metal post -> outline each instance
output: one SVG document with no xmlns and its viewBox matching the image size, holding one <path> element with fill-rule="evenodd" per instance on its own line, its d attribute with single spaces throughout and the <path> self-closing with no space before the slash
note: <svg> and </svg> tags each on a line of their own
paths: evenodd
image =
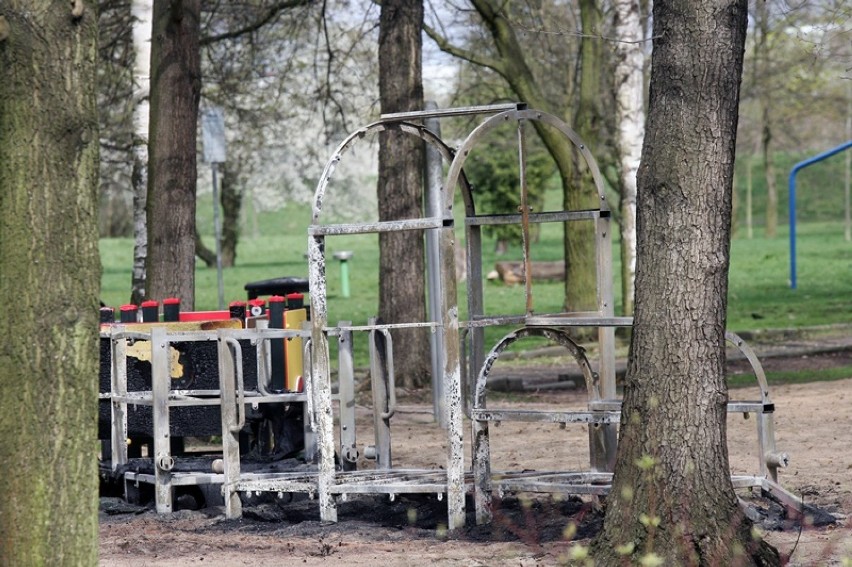
<svg viewBox="0 0 852 567">
<path fill-rule="evenodd" d="M 426 235 L 427 280 L 429 320 L 435 322 L 441 322 L 441 287 L 439 246 L 440 240 L 440 229 L 428 229 Z M 443 330 L 439 325 L 430 336 L 433 412 L 436 422 L 443 428 L 447 428 L 446 409 L 443 385 L 443 359 L 441 347 L 443 343 Z M 441 185 L 443 176 L 442 159 L 440 152 L 429 144 L 426 144 L 426 156 L 425 195 L 426 214 L 430 218 L 439 218 L 441 214 Z M 424 120 L 424 125 L 440 138 L 440 121 L 435 117 Z M 425 107 L 427 111 L 438 109 L 437 104 L 433 101 L 428 101 Z"/>
<path fill-rule="evenodd" d="M 124 332 L 124 327 L 112 326 L 110 339 L 111 345 L 111 467 L 114 472 L 119 466 L 127 464 L 128 460 L 127 449 L 127 405 L 125 399 L 127 392 L 127 340 L 122 337 L 116 339 L 116 335 Z"/>
<path fill-rule="evenodd" d="M 335 477 L 333 421 L 330 378 L 328 341 L 324 328 L 327 322 L 326 286 L 325 267 L 325 240 L 323 236 L 310 236 L 308 240 L 308 254 L 311 308 L 312 340 L 310 377 L 317 425 L 317 440 L 319 456 L 317 483 L 321 521 L 336 522 L 338 517 L 336 502 L 331 492 Z"/>
<path fill-rule="evenodd" d="M 610 217 L 601 213 L 596 221 L 598 309 L 600 317 L 614 318 L 614 300 L 612 262 L 612 247 Z M 617 444 L 617 425 L 610 423 L 589 425 L 591 467 L 593 472 L 614 472 Z M 600 388 L 602 399 L 611 400 L 617 397 L 615 361 L 615 328 L 610 326 L 598 326 Z"/>
<path fill-rule="evenodd" d="M 153 462 L 155 474 L 155 500 L 157 513 L 172 513 L 172 499 L 171 472 L 174 462 L 170 454 L 169 393 L 170 389 L 169 344 L 166 330 L 161 327 L 154 327 L 151 331 L 151 370 L 153 414 Z"/>
<path fill-rule="evenodd" d="M 339 261 L 340 265 L 341 289 L 341 294 L 343 298 L 350 298 L 349 271 L 348 261 L 353 257 L 354 252 L 350 251 L 341 251 L 333 254 L 333 258 Z"/>
<path fill-rule="evenodd" d="M 212 172 L 213 194 L 213 211 L 216 257 L 218 292 L 218 306 L 219 310 L 224 309 L 224 295 L 223 272 L 222 262 L 221 235 L 222 230 L 219 215 L 219 204 L 217 174 L 217 162 L 211 163 Z"/>
<path fill-rule="evenodd" d="M 388 406 L 391 395 L 390 389 L 393 385 L 388 377 L 393 370 L 390 366 L 390 346 L 387 342 L 385 334 L 373 329 L 369 334 L 370 342 L 369 348 L 370 354 L 370 373 L 372 389 L 376 468 L 388 470 L 392 468 L 391 436 L 389 418 L 384 416 L 389 410 Z M 367 323 L 372 326 L 377 324 L 377 318 L 370 318 Z"/>
<path fill-rule="evenodd" d="M 227 148 L 224 120 L 224 111 L 218 107 L 207 107 L 201 113 L 203 160 L 212 164 L 214 228 L 216 244 L 217 272 L 219 297 L 219 310 L 224 309 L 224 295 L 221 258 L 221 228 L 219 220 L 219 205 L 217 175 L 217 164 L 226 162 Z"/>
<path fill-rule="evenodd" d="M 792 290 L 797 288 L 796 240 L 796 175 L 800 170 L 830 157 L 840 152 L 852 148 L 852 139 L 842 144 L 824 152 L 796 164 L 792 168 L 788 177 L 788 197 L 790 238 L 790 286 Z"/>
<path fill-rule="evenodd" d="M 340 435 L 340 448 L 341 464 L 344 471 L 355 470 L 358 454 L 356 442 L 355 419 L 355 409 L 354 372 L 352 334 L 352 330 L 341 330 L 338 336 L 338 377 L 339 381 L 338 390 L 339 395 Z M 338 323 L 339 327 L 346 327 L 351 326 L 351 321 L 342 321 Z"/>
<path fill-rule="evenodd" d="M 239 518 L 242 514 L 241 500 L 235 488 L 241 473 L 241 467 L 239 451 L 239 431 L 236 402 L 235 362 L 231 354 L 229 347 L 224 339 L 225 335 L 221 330 L 217 342 L 220 397 L 220 408 L 222 423 L 223 474 L 223 494 L 225 505 L 225 514 L 227 518 Z M 260 380 L 265 378 L 259 375 Z"/>
</svg>

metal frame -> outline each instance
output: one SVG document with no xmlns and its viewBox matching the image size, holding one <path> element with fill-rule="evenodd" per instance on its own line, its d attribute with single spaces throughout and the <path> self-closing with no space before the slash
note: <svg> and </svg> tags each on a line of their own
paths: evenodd
<svg viewBox="0 0 852 567">
<path fill-rule="evenodd" d="M 266 345 L 273 339 L 308 338 L 308 330 L 294 330 L 259 328 L 233 330 L 168 332 L 164 327 L 153 327 L 147 332 L 134 331 L 131 325 L 114 325 L 101 335 L 110 339 L 112 363 L 111 370 L 111 392 L 100 396 L 111 401 L 111 466 L 113 471 L 128 464 L 127 447 L 127 405 L 151 406 L 153 410 L 153 454 L 148 457 L 153 461 L 154 473 L 125 472 L 125 485 L 144 483 L 153 484 L 155 488 L 155 505 L 158 513 L 172 512 L 173 487 L 185 485 L 222 484 L 225 498 L 226 515 L 233 517 L 241 514 L 238 490 L 265 490 L 267 475 L 260 473 L 241 473 L 238 435 L 245 421 L 245 406 L 272 403 L 304 402 L 306 414 L 306 453 L 317 452 L 310 447 L 313 441 L 313 396 L 310 379 L 305 379 L 305 393 L 271 393 L 266 386 L 270 383 L 270 367 Z M 223 472 L 206 471 L 174 472 L 175 458 L 170 452 L 169 413 L 172 408 L 187 406 L 220 406 L 223 431 Z M 173 342 L 217 341 L 220 388 L 216 390 L 176 390 L 171 388 L 169 347 Z M 352 362 L 351 333 L 341 332 L 338 339 L 340 344 L 339 391 L 333 400 L 340 401 L 341 455 L 350 455 L 355 446 L 354 431 L 354 378 Z M 151 346 L 151 391 L 127 392 L 127 346 L 129 341 L 148 341 Z M 242 371 L 242 348 L 238 340 L 247 340 L 258 348 L 258 385 L 256 390 L 247 391 L 243 386 Z M 292 473 L 288 491 L 316 493 L 316 474 Z M 256 488 L 249 481 L 255 481 L 261 485 Z"/>
<path fill-rule="evenodd" d="M 241 515 L 239 492 L 305 492 L 318 497 L 321 520 L 337 522 L 337 503 L 354 494 L 432 493 L 447 498 L 448 530 L 458 529 L 465 524 L 465 494 L 473 491 L 478 524 L 490 521 L 492 495 L 518 491 L 600 495 L 608 493 L 612 475 L 621 402 L 617 399 L 615 375 L 615 326 L 632 326 L 632 318 L 614 316 L 610 212 L 604 194 L 602 178 L 593 156 L 576 133 L 555 116 L 526 108 L 524 103 L 391 114 L 353 133 L 340 144 L 325 167 L 316 190 L 308 236 L 308 251 L 311 316 L 309 331 L 224 331 L 192 340 L 218 340 L 220 391 L 203 402 L 221 404 L 224 473 L 183 478 L 170 472 L 168 458 L 168 408 L 189 401 L 168 389 L 168 342 L 177 339 L 154 328 L 151 333 L 155 374 L 153 390 L 147 397 L 127 394 L 123 360 L 125 339 L 136 337 L 126 329 L 113 329 L 112 403 L 113 407 L 113 466 L 127 462 L 122 433 L 127 403 L 149 403 L 155 406 L 155 457 L 159 465 L 153 478 L 134 477 L 157 484 L 157 511 L 170 511 L 169 487 L 182 482 L 222 482 L 227 517 Z M 524 236 L 524 267 L 530 273 L 529 224 L 580 221 L 594 222 L 597 276 L 597 305 L 595 311 L 546 314 L 535 313 L 531 278 L 524 278 L 525 310 L 524 314 L 485 314 L 480 228 L 487 225 L 521 223 Z M 325 241 L 327 237 L 426 229 L 438 254 L 429 254 L 430 284 L 441 320 L 396 324 L 328 325 Z M 526 204 L 525 129 L 528 122 L 539 122 L 565 135 L 586 162 L 599 198 L 598 206 L 588 210 L 533 212 L 523 205 L 519 214 L 479 215 L 462 167 L 473 148 L 491 131 L 508 122 L 516 122 L 521 170 L 521 201 Z M 342 224 L 321 224 L 323 203 L 336 165 L 354 143 L 370 134 L 392 129 L 419 137 L 450 163 L 446 178 L 423 218 Z M 307 433 L 316 437 L 316 470 L 269 474 L 242 472 L 237 439 L 244 403 L 286 401 L 264 391 L 250 397 L 241 385 L 239 338 L 258 340 L 291 336 L 310 337 L 306 349 L 305 394 L 285 395 L 287 401 L 305 401 Z M 446 462 L 442 469 L 401 469 L 392 465 L 390 420 L 394 414 L 393 346 L 389 330 L 414 327 L 429 328 L 440 338 L 442 423 L 446 437 Z M 581 367 L 589 395 L 587 411 L 489 410 L 485 395 L 489 370 L 503 351 L 515 341 L 532 336 L 545 337 L 565 347 Z M 494 421 L 589 423 L 590 471 L 491 471 L 488 423 Z M 789 509 L 801 511 L 803 503 L 777 484 L 777 467 L 786 465 L 787 455 L 776 451 L 771 404 L 763 370 L 753 351 L 735 334 L 726 337 L 745 354 L 754 369 L 762 396 L 757 402 L 730 402 L 727 411 L 757 414 L 759 474 L 732 477 L 736 487 L 757 487 L 781 500 Z M 376 445 L 365 448 L 365 456 L 376 459 L 375 470 L 354 470 L 358 454 L 355 434 L 352 341 L 355 332 L 369 333 Z M 455 262 L 454 192 L 459 190 L 464 207 L 468 282 L 468 320 L 459 319 Z M 439 118 L 477 115 L 485 117 L 455 151 L 420 122 Z M 589 327 L 598 329 L 596 372 L 582 348 L 567 334 L 571 327 Z M 484 327 L 509 325 L 521 327 L 503 338 L 486 357 Z M 464 470 L 463 419 L 466 411 L 471 421 L 473 438 L 472 471 Z M 333 395 L 329 341 L 334 336 L 339 341 L 339 395 Z M 339 399 L 339 446 L 335 441 L 333 403 Z M 463 388 L 467 376 L 476 376 L 476 381 Z M 335 469 L 335 452 L 340 455 L 341 469 Z"/>
<path fill-rule="evenodd" d="M 317 187 L 308 239 L 309 280 L 311 289 L 313 358 L 311 376 L 315 384 L 319 450 L 318 492 L 321 518 L 328 522 L 337 520 L 336 502 L 350 493 L 436 492 L 447 495 L 448 529 L 462 528 L 465 521 L 465 493 L 474 490 L 478 522 L 489 521 L 491 491 L 521 490 L 597 494 L 605 494 L 614 463 L 620 403 L 616 398 L 615 365 L 615 326 L 632 326 L 632 319 L 614 315 L 610 214 L 598 165 L 578 135 L 557 117 L 517 104 L 392 114 L 357 131 L 341 143 L 326 166 Z M 333 420 L 329 385 L 325 264 L 325 237 L 422 229 L 437 234 L 437 265 L 431 259 L 429 268 L 440 276 L 430 280 L 440 305 L 441 321 L 408 324 L 431 327 L 442 334 L 443 386 L 447 449 L 445 470 L 411 471 L 391 467 L 389 409 L 383 405 L 390 395 L 392 369 L 379 363 L 373 345 L 374 401 L 378 461 L 376 471 L 336 472 L 333 465 Z M 520 222 L 524 235 L 524 264 L 528 274 L 530 265 L 528 231 L 531 223 L 576 221 L 594 221 L 597 276 L 597 310 L 589 312 L 540 315 L 534 312 L 531 278 L 525 278 L 526 309 L 524 315 L 488 315 L 484 312 L 481 226 Z M 450 162 L 448 173 L 438 196 L 440 207 L 430 206 L 424 218 L 325 226 L 320 223 L 323 203 L 334 168 L 352 143 L 370 133 L 393 128 L 422 138 Z M 484 390 L 490 365 L 508 343 L 528 335 L 548 336 L 567 347 L 584 369 L 590 396 L 588 412 L 560 412 L 490 411 L 485 408 Z M 591 471 L 582 473 L 490 473 L 487 422 L 512 419 L 524 421 L 589 422 Z M 531 212 L 525 206 L 527 191 L 525 171 L 525 127 L 528 122 L 539 122 L 565 135 L 586 162 L 599 198 L 598 207 L 579 211 Z M 472 149 L 491 131 L 508 122 L 517 123 L 520 169 L 521 208 L 520 214 L 478 215 L 462 168 Z M 786 462 L 775 451 L 768 391 L 756 358 L 750 357 L 762 383 L 762 402 L 732 404 L 728 410 L 758 413 L 759 445 L 762 456 L 760 477 L 738 477 L 737 483 L 779 489 L 768 463 Z M 453 206 L 455 190 L 459 190 L 464 205 L 468 282 L 468 321 L 459 320 L 454 254 L 456 244 Z M 418 121 L 471 114 L 484 116 L 455 152 Z M 598 329 L 597 374 L 593 373 L 583 351 L 564 333 L 568 327 L 593 327 Z M 521 324 L 522 329 L 504 339 L 486 360 L 484 352 L 484 327 Z M 473 424 L 474 464 L 472 472 L 464 471 L 463 444 L 463 412 L 471 402 L 470 415 Z M 473 392 L 462 387 L 466 375 L 479 376 Z M 375 338 L 380 327 L 371 322 L 366 328 Z M 744 343 L 736 337 L 735 342 L 742 349 Z"/>
</svg>

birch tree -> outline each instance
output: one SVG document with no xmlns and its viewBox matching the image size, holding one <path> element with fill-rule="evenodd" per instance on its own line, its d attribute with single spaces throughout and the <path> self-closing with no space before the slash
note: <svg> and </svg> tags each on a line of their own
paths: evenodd
<svg viewBox="0 0 852 567">
<path fill-rule="evenodd" d="M 132 20 L 133 60 L 133 102 L 132 171 L 134 246 L 131 291 L 131 303 L 139 304 L 145 296 L 145 266 L 147 255 L 147 227 L 148 139 L 150 109 L 149 102 L 150 85 L 151 31 L 153 12 L 153 0 L 132 0 L 131 8 Z"/>
<path fill-rule="evenodd" d="M 639 0 L 615 0 L 613 8 L 615 35 L 617 39 L 615 72 L 617 144 L 620 167 L 621 191 L 621 216 L 620 220 L 621 236 L 622 284 L 623 312 L 628 315 L 633 313 L 636 252 L 636 176 L 640 161 L 645 128 L 644 87 L 644 63 L 643 30 Z"/>
</svg>

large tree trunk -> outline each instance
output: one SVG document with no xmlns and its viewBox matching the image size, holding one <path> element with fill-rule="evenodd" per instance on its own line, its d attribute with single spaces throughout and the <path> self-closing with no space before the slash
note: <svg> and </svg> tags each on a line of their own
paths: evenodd
<svg viewBox="0 0 852 567">
<path fill-rule="evenodd" d="M 380 90 L 381 109 L 383 113 L 417 110 L 423 107 L 422 71 L 421 62 L 423 8 L 421 0 L 384 0 L 381 6 L 379 43 Z M 425 321 L 425 266 L 422 230 L 379 234 L 380 253 L 379 316 L 385 322 Z M 422 217 L 423 159 L 423 143 L 417 138 L 397 132 L 381 132 L 379 140 L 379 164 L 378 197 L 380 221 Z M 429 383 L 430 361 L 428 336 L 421 328 L 394 332 L 394 358 L 396 373 L 404 387 L 421 387 Z"/>
<path fill-rule="evenodd" d="M 717 0 L 701 2 L 686 0 L 657 0 L 654 5 L 654 37 L 649 112 L 642 162 L 638 175 L 638 251 L 634 332 L 624 395 L 616 468 L 602 532 L 595 543 L 596 560 L 605 566 L 633 562 L 651 551 L 661 557 L 665 565 L 743 565 L 779 563 L 776 550 L 752 538 L 751 525 L 739 506 L 731 481 L 726 440 L 725 328 L 732 183 L 740 83 L 747 17 L 747 0 Z"/>
<path fill-rule="evenodd" d="M 99 258 L 98 251 L 98 123 L 95 93 L 97 48 L 97 13 L 90 2 L 5 0 L 0 9 L 0 304 L 5 306 L 0 322 L 0 462 L 4 465 L 0 505 L 0 563 L 11 566 L 46 565 L 93 565 L 97 563 L 97 477 L 96 430 L 97 411 Z"/>
<path fill-rule="evenodd" d="M 153 0 L 133 0 L 131 5 L 134 71 L 133 76 L 134 81 L 133 96 L 134 101 L 133 118 L 132 155 L 133 162 L 131 180 L 133 195 L 133 219 L 134 247 L 130 302 L 139 305 L 145 297 L 147 242 L 147 214 L 146 209 L 148 185 L 148 154 L 150 73 Z"/>
<path fill-rule="evenodd" d="M 621 258 L 623 313 L 630 316 L 633 312 L 636 253 L 636 176 L 640 161 L 645 128 L 644 87 L 644 73 L 643 32 L 639 0 L 617 0 L 614 4 L 615 34 L 620 41 L 616 45 L 617 59 L 615 69 L 617 140 L 620 165 L 621 191 Z"/>
<path fill-rule="evenodd" d="M 148 232 L 147 297 L 158 300 L 172 296 L 181 298 L 182 309 L 194 309 L 196 181 L 196 125 L 201 82 L 199 42 L 200 0 L 154 0 L 151 66 L 151 118 L 149 148 L 149 173 L 147 215 Z"/>
</svg>

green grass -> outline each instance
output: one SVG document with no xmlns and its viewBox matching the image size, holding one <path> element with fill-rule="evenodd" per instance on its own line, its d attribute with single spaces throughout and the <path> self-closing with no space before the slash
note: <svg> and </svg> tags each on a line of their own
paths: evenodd
<svg viewBox="0 0 852 567">
<path fill-rule="evenodd" d="M 798 233 L 798 290 L 789 288 L 789 245 L 785 225 L 776 239 L 736 237 L 732 242 L 729 293 L 728 328 L 735 331 L 813 326 L 851 322 L 852 312 L 852 246 L 843 240 L 843 228 L 840 222 L 801 222 Z M 304 256 L 310 212 L 308 205 L 294 205 L 277 212 L 261 213 L 258 218 L 261 237 L 242 236 L 238 249 L 237 265 L 224 271 L 225 302 L 245 298 L 244 285 L 248 282 L 283 276 L 308 277 Z M 361 325 L 378 312 L 378 239 L 376 235 L 327 238 L 327 257 L 340 250 L 354 250 L 350 266 L 351 298 L 341 298 L 339 266 L 331 259 L 327 267 L 329 323 L 348 320 Z M 103 270 L 101 299 L 108 305 L 116 307 L 128 301 L 133 244 L 131 239 L 105 239 L 100 242 Z M 499 282 L 487 282 L 485 286 L 485 311 L 489 314 L 518 314 L 524 311 L 524 288 L 506 286 Z M 196 273 L 196 310 L 217 309 L 217 272 L 198 261 Z M 533 246 L 533 259 L 554 260 L 562 256 L 562 231 L 559 225 L 544 225 L 538 242 Z M 558 283 L 536 283 L 533 289 L 535 311 L 541 313 L 561 311 L 564 284 Z M 494 252 L 494 241 L 486 239 L 483 245 L 483 265 L 486 272 L 500 259 L 521 259 L 520 247 L 514 245 L 505 256 L 498 258 Z M 199 202 L 199 225 L 203 234 L 211 232 L 209 198 Z M 613 251 L 617 313 L 621 309 L 618 241 L 616 237 Z M 508 328 L 488 328 L 485 344 L 495 344 Z M 466 285 L 459 285 L 460 316 L 466 317 Z M 205 241 L 212 247 L 212 237 L 205 235 Z M 364 362 L 364 355 L 360 352 L 357 360 Z"/>
<path fill-rule="evenodd" d="M 842 366 L 833 368 L 818 370 L 776 371 L 766 373 L 767 382 L 771 386 L 786 384 L 800 384 L 812 382 L 842 380 L 852 377 L 852 366 Z M 739 374 L 728 376 L 727 381 L 729 388 L 735 388 L 752 387 L 756 385 L 756 380 L 753 374 Z"/>
<path fill-rule="evenodd" d="M 732 242 L 729 286 L 728 329 L 738 331 L 762 328 L 792 328 L 841 323 L 849 323 L 852 315 L 852 245 L 844 240 L 842 223 L 801 223 L 797 232 L 797 290 L 789 288 L 790 264 L 788 233 L 785 225 L 776 239 L 756 238 L 752 240 L 737 238 Z"/>
<path fill-rule="evenodd" d="M 845 160 L 844 151 L 827 159 L 800 170 L 796 179 L 797 191 L 796 210 L 798 220 L 805 219 L 809 221 L 835 221 L 843 218 L 842 207 Z M 735 214 L 738 230 L 744 233 L 746 225 L 746 198 L 748 179 L 747 169 L 752 166 L 753 220 L 756 227 L 763 227 L 766 216 L 766 179 L 763 165 L 758 157 L 741 154 L 736 157 L 735 186 L 738 202 Z M 789 153 L 785 152 L 776 152 L 774 156 L 774 174 L 778 203 L 777 211 L 779 225 L 787 222 L 788 212 L 788 180 L 790 171 L 795 164 L 827 150 L 833 145 L 829 143 L 822 147 L 809 151 Z"/>
</svg>

